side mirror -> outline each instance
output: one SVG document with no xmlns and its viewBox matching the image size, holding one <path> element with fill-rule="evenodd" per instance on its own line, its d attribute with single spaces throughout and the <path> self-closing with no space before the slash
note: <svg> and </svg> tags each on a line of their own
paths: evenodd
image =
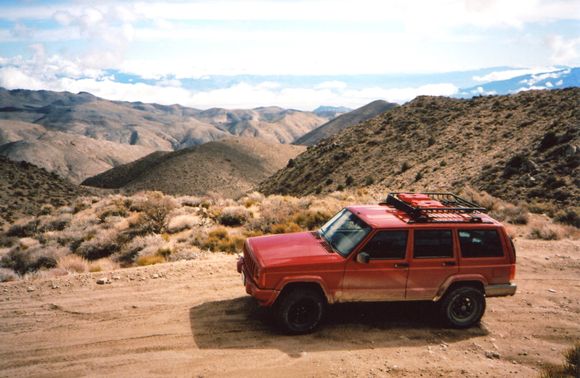
<svg viewBox="0 0 580 378">
<path fill-rule="evenodd" d="M 360 252 L 357 256 L 356 260 L 359 264 L 360 263 L 368 264 L 370 260 L 370 257 L 368 253 L 364 252 Z"/>
</svg>

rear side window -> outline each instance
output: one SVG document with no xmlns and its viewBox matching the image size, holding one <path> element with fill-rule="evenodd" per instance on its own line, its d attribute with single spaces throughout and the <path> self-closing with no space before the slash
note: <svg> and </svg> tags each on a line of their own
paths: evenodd
<svg viewBox="0 0 580 378">
<path fill-rule="evenodd" d="M 500 239 L 497 230 L 473 230 L 459 230 L 459 237 L 462 257 L 467 258 L 496 257 L 500 257 L 504 255 Z"/>
<path fill-rule="evenodd" d="M 414 230 L 414 258 L 440 258 L 453 257 L 453 243 L 451 230 Z"/>
<path fill-rule="evenodd" d="M 405 257 L 407 242 L 407 231 L 379 231 L 364 247 L 363 251 L 369 254 L 370 258 L 375 259 L 404 259 Z"/>
</svg>

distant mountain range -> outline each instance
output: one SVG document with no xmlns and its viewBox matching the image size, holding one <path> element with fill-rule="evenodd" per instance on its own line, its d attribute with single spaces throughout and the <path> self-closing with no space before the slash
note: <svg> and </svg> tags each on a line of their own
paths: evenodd
<svg viewBox="0 0 580 378">
<path fill-rule="evenodd" d="M 541 89 L 559 89 L 575 87 L 580 87 L 580 68 L 566 68 L 557 70 L 532 74 L 528 74 L 514 77 L 509 79 L 490 82 L 460 90 L 456 97 L 467 98 L 478 95 L 500 95 L 517 93 L 524 90 Z"/>
<path fill-rule="evenodd" d="M 13 160 L 30 162 L 78 183 L 88 178 L 118 165 L 128 163 L 145 156 L 156 150 L 169 151 L 181 149 L 232 136 L 256 137 L 271 144 L 289 143 L 327 121 L 340 111 L 335 109 L 331 116 L 319 115 L 314 113 L 276 107 L 264 107 L 246 110 L 231 110 L 216 108 L 201 110 L 176 105 L 168 106 L 153 104 L 108 101 L 83 92 L 76 94 L 65 92 L 10 90 L 0 88 L 0 154 Z"/>
</svg>

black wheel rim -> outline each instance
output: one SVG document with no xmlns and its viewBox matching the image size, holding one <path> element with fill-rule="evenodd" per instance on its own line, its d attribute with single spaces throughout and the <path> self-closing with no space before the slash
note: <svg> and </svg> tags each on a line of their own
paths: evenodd
<svg viewBox="0 0 580 378">
<path fill-rule="evenodd" d="M 307 327 L 316 322 L 318 310 L 318 306 L 313 300 L 304 299 L 299 301 L 290 306 L 288 313 L 288 320 L 290 324 L 297 328 L 303 328 Z"/>
<path fill-rule="evenodd" d="M 467 295 L 461 295 L 456 298 L 452 302 L 450 308 L 451 315 L 456 321 L 463 322 L 469 320 L 476 315 L 477 310 L 478 306 L 477 302 L 474 297 Z"/>
</svg>

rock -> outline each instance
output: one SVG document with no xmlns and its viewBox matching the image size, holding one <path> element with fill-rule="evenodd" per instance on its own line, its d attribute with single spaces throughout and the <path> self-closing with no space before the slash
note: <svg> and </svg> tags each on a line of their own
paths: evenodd
<svg viewBox="0 0 580 378">
<path fill-rule="evenodd" d="M 485 351 L 485 356 L 490 359 L 498 359 L 500 358 L 500 354 L 498 352 L 492 351 L 487 351 L 486 353 Z"/>
<path fill-rule="evenodd" d="M 548 289 L 548 292 L 553 293 L 557 293 L 557 291 L 553 289 Z"/>
<path fill-rule="evenodd" d="M 104 277 L 100 277 L 102 278 L 97 279 L 96 283 L 100 285 L 103 285 L 109 283 L 109 282 L 108 278 Z"/>
<path fill-rule="evenodd" d="M 156 279 L 160 277 L 159 274 L 155 273 L 151 276 L 153 279 Z"/>
<path fill-rule="evenodd" d="M 118 275 L 115 275 L 111 277 L 113 278 L 111 279 L 115 280 L 119 280 L 122 278 Z"/>
<path fill-rule="evenodd" d="M 29 292 L 33 292 L 35 291 L 35 287 L 31 286 L 29 286 L 28 288 L 27 286 L 27 291 Z"/>
</svg>

